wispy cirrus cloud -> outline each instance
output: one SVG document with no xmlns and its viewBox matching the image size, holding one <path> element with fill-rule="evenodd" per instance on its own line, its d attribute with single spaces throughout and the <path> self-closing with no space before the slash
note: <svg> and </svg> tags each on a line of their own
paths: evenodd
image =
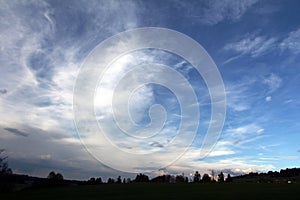
<svg viewBox="0 0 300 200">
<path fill-rule="evenodd" d="M 224 20 L 225 19 L 236 21 L 241 18 L 242 15 L 258 1 L 256 0 L 241 1 L 237 2 L 233 0 L 220 1 L 214 0 L 216 1 L 209 1 L 208 0 L 206 9 L 204 9 L 202 21 L 204 22 L 202 23 L 212 24 L 216 24 Z"/>
<path fill-rule="evenodd" d="M 249 123 L 251 124 L 247 124 L 235 127 L 232 128 L 232 127 L 227 128 L 224 132 L 224 139 L 232 144 L 236 145 L 236 147 L 237 147 L 243 144 L 252 142 L 256 140 L 260 139 L 265 136 L 263 136 L 264 128 L 263 128 L 259 125 L 256 123 Z"/>
<path fill-rule="evenodd" d="M 282 79 L 277 75 L 273 73 L 271 73 L 271 74 L 263 79 L 263 83 L 267 85 L 269 89 L 268 93 L 272 93 L 278 89 L 282 84 Z M 269 100 L 271 100 L 270 98 Z"/>
<path fill-rule="evenodd" d="M 278 143 L 274 143 L 276 144 L 271 144 L 265 145 L 259 144 L 258 146 L 261 150 L 269 152 L 272 152 L 273 151 L 272 148 L 278 147 L 282 144 Z M 259 153 L 259 156 L 265 155 L 263 153 Z"/>
<path fill-rule="evenodd" d="M 239 112 L 241 111 L 245 111 L 249 109 L 250 109 L 252 101 L 252 95 L 250 90 L 251 88 L 250 86 L 256 82 L 256 80 L 254 79 L 249 79 L 251 80 L 246 80 L 240 83 L 227 83 L 226 85 L 227 105 L 231 110 Z"/>
<path fill-rule="evenodd" d="M 262 36 L 257 36 L 253 35 L 252 37 L 251 35 L 246 38 L 242 39 L 239 41 L 231 43 L 225 45 L 224 50 L 227 50 L 232 51 L 239 54 L 239 56 L 233 58 L 236 59 L 240 56 L 245 55 L 249 55 L 252 57 L 258 57 L 263 55 L 269 51 L 276 45 L 277 39 L 273 37 L 269 38 Z M 232 59 L 227 61 L 227 62 L 232 61 Z"/>
<path fill-rule="evenodd" d="M 298 159 L 298 156 L 294 156 L 289 155 L 285 156 L 275 156 L 272 158 L 280 160 L 282 159 L 293 160 Z"/>
<path fill-rule="evenodd" d="M 1 52 L 0 59 L 3 66 L 6 66 L 0 68 L 0 73 L 6 75 L 0 78 L 2 102 L 7 106 L 1 106 L 1 113 L 6 113 L 6 121 L 20 121 L 23 116 L 27 115 L 26 122 L 29 124 L 35 124 L 41 126 L 45 125 L 44 128 L 57 127 L 68 127 L 72 122 L 72 99 L 73 87 L 76 76 L 84 55 L 92 47 L 81 44 L 89 44 L 85 41 L 99 41 L 109 34 L 116 33 L 127 28 L 127 25 L 135 26 L 136 20 L 134 9 L 135 4 L 129 2 L 125 12 L 128 14 L 125 19 L 119 19 L 125 23 L 113 23 L 108 26 L 101 21 L 110 18 L 111 13 L 121 12 L 120 5 L 118 2 L 109 2 L 101 4 L 91 0 L 91 4 L 78 7 L 76 3 L 67 5 L 63 4 L 59 6 L 52 2 L 45 1 L 37 2 L 21 2 L 10 1 L 8 2 L 1 2 L 1 41 Z M 81 12 L 81 19 L 86 20 L 90 15 L 94 15 L 97 20 L 93 20 L 83 24 L 71 22 L 70 18 L 65 16 L 79 16 Z M 71 7 L 67 12 L 63 11 L 66 5 Z M 90 30 L 84 29 L 85 25 L 95 28 Z M 77 32 L 80 26 L 81 32 Z M 60 125 L 65 122 L 67 125 Z M 116 17 L 124 14 L 120 13 Z M 67 29 L 61 27 L 68 27 L 68 31 Z"/>
<path fill-rule="evenodd" d="M 279 44 L 279 47 L 284 50 L 288 50 L 292 52 L 294 54 L 298 54 L 300 51 L 300 29 L 297 29 L 297 30 L 290 32 L 286 38 Z"/>
<path fill-rule="evenodd" d="M 206 25 L 214 25 L 226 20 L 233 21 L 238 21 L 258 0 L 239 1 L 239 2 L 232 0 L 228 0 L 222 1 L 214 0 L 212 1 L 177 1 L 175 5 L 179 6 L 183 12 L 183 16 L 190 18 L 199 22 Z"/>
<path fill-rule="evenodd" d="M 228 63 L 241 57 L 247 55 L 252 57 L 253 59 L 278 50 L 279 48 L 283 51 L 289 51 L 295 54 L 300 53 L 300 29 L 290 32 L 284 37 L 270 36 L 262 35 L 264 34 L 258 35 L 255 33 L 251 34 L 247 34 L 244 38 L 240 39 L 237 41 L 229 43 L 224 46 L 224 50 L 233 52 L 237 55 L 235 55 L 225 61 L 224 64 Z"/>
<path fill-rule="evenodd" d="M 257 133 L 261 132 L 261 127 L 255 124 L 249 124 L 247 125 L 234 128 L 230 128 L 226 130 L 226 133 L 232 135 L 242 135 L 246 134 Z"/>
<path fill-rule="evenodd" d="M 287 160 L 294 160 L 298 159 L 298 156 L 285 155 L 281 156 L 283 155 L 279 156 L 267 157 L 261 157 L 258 159 L 265 161 L 272 161 Z"/>
<path fill-rule="evenodd" d="M 7 1 L 1 1 L 0 6 L 1 17 L 0 30 L 0 59 L 1 63 L 0 72 L 1 76 L 0 83 L 0 113 L 1 118 L 0 127 L 2 127 L 0 146 L 6 149 L 9 155 L 12 167 L 16 171 L 24 173 L 26 166 L 31 166 L 28 173 L 40 176 L 44 176 L 49 167 L 43 166 L 39 159 L 46 160 L 51 160 L 51 167 L 58 167 L 62 170 L 67 168 L 72 163 L 89 159 L 95 170 L 99 164 L 88 155 L 78 139 L 74 128 L 72 107 L 74 83 L 76 79 L 77 72 L 85 56 L 96 44 L 112 34 L 136 26 L 137 20 L 135 13 L 135 3 L 128 2 L 125 10 L 119 2 L 102 2 L 92 1 L 88 4 L 79 1 L 66 4 L 62 3 L 58 5 L 52 1 L 29 1 L 25 2 Z M 73 161 L 62 163 L 63 157 L 63 152 L 68 152 L 69 157 L 74 157 Z M 76 177 L 73 172 L 63 174 L 70 177 Z M 19 135 L 26 137 L 26 141 L 21 142 Z M 66 149 L 67 145 L 77 146 L 77 148 Z M 41 166 L 41 171 L 37 171 L 35 166 Z M 61 167 L 54 164 L 60 161 Z M 119 20 L 111 20 L 111 16 Z M 113 171 L 106 169 L 108 174 Z M 111 21 L 108 25 L 106 21 Z"/>
</svg>

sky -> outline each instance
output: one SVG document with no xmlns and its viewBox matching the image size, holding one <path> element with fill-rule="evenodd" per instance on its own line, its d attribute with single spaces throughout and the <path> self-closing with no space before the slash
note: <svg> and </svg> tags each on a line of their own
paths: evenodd
<svg viewBox="0 0 300 200">
<path fill-rule="evenodd" d="M 202 174 L 212 170 L 236 175 L 253 171 L 263 172 L 279 170 L 283 168 L 299 167 L 300 163 L 300 92 L 300 4 L 298 0 L 276 1 L 243 0 L 163 1 L 156 0 L 144 1 L 111 1 L 107 0 L 91 1 L 68 0 L 60 1 L 28 1 L 0 0 L 0 11 L 1 50 L 0 59 L 0 149 L 4 149 L 13 172 L 45 177 L 53 170 L 61 173 L 68 179 L 87 179 L 91 177 L 134 177 L 135 173 L 146 172 L 152 177 L 164 173 L 188 175 L 197 170 Z M 146 40 L 152 29 L 176 33 L 197 43 L 203 48 L 198 57 L 193 49 L 189 49 L 179 40 L 172 40 L 171 36 L 159 41 L 160 36 Z M 168 41 L 185 50 L 187 58 L 165 49 L 146 48 L 120 53 L 124 45 L 130 48 L 152 44 L 163 45 Z M 143 34 L 137 34 L 120 41 L 102 54 L 103 44 L 122 32 L 156 26 Z M 224 125 L 221 118 L 214 122 L 213 107 L 225 104 Z M 220 132 L 216 131 L 213 144 L 206 146 L 205 136 L 209 135 L 210 126 L 222 128 Z M 111 61 L 106 68 L 95 67 L 101 59 Z M 198 60 L 207 71 L 199 71 L 193 62 Z M 205 156 L 199 155 L 203 149 L 210 153 Z M 90 114 L 94 119 L 86 118 Z M 217 103 L 214 97 L 220 98 Z"/>
</svg>

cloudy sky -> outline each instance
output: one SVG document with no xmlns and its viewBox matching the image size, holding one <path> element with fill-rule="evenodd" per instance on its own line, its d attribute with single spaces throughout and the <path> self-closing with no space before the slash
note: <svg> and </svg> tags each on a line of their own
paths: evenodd
<svg viewBox="0 0 300 200">
<path fill-rule="evenodd" d="M 129 177 L 134 175 L 125 172 L 147 171 L 152 175 L 165 172 L 176 174 L 184 172 L 186 175 L 198 169 L 202 173 L 212 170 L 229 172 L 235 174 L 257 171 L 277 170 L 288 167 L 299 167 L 300 163 L 300 112 L 300 55 L 300 3 L 295 0 L 281 1 L 235 0 L 217 1 L 137 1 L 78 1 L 18 1 L 0 0 L 0 11 L 1 50 L 0 59 L 0 149 L 5 149 L 9 165 L 14 172 L 45 177 L 52 170 L 60 172 L 67 178 L 86 179 L 92 176 L 115 177 L 120 174 Z M 207 83 L 190 62 L 179 56 L 163 50 L 149 48 L 121 55 L 104 70 L 101 79 L 95 77 L 94 85 L 80 83 L 80 76 L 91 55 L 103 41 L 123 31 L 143 27 L 158 27 L 170 29 L 184 34 L 201 44 L 215 63 L 223 81 L 226 95 L 226 116 L 224 126 L 213 150 L 204 158 L 199 155 L 210 125 L 213 126 L 217 123 L 211 121 L 212 99 Z M 84 115 L 73 110 L 77 108 L 74 102 L 88 107 L 92 106 L 95 119 L 105 136 L 96 133 L 89 121 L 85 121 Z M 108 141 L 121 152 L 105 148 Z M 93 99 L 87 98 L 85 91 L 93 91 Z M 120 152 L 133 156 L 125 159 Z M 190 88 L 195 92 L 195 98 L 191 98 Z M 130 42 L 139 43 L 134 36 Z M 185 136 L 180 136 L 180 129 L 184 132 Z M 183 88 L 188 82 L 191 87 Z M 147 84 L 140 84 L 147 79 Z M 85 82 L 90 83 L 88 76 Z"/>
</svg>

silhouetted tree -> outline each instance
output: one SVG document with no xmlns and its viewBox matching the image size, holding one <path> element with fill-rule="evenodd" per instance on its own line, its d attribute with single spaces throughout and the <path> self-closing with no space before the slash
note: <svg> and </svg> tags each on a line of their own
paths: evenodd
<svg viewBox="0 0 300 200">
<path fill-rule="evenodd" d="M 232 182 L 232 179 L 230 174 L 228 174 L 226 180 L 226 182 Z"/>
<path fill-rule="evenodd" d="M 167 174 L 166 175 L 158 176 L 152 179 L 151 181 L 153 182 L 157 182 L 170 183 L 171 181 L 171 177 L 172 179 L 171 175 Z"/>
<path fill-rule="evenodd" d="M 56 175 L 57 174 L 53 171 L 51 171 L 47 177 L 49 179 L 55 179 Z"/>
<path fill-rule="evenodd" d="M 63 181 L 63 177 L 62 174 L 58 173 L 57 174 L 53 171 L 51 171 L 47 177 L 51 182 L 55 183 L 62 182 Z"/>
<path fill-rule="evenodd" d="M 184 175 L 177 175 L 175 178 L 175 182 L 178 183 L 184 183 L 185 182 L 185 178 Z"/>
<path fill-rule="evenodd" d="M 121 176 L 118 176 L 117 180 L 117 184 L 118 182 L 119 184 L 123 182 L 122 181 Z"/>
<path fill-rule="evenodd" d="M 108 184 L 112 184 L 116 182 L 115 181 L 113 178 L 109 178 L 107 182 Z"/>
<path fill-rule="evenodd" d="M 208 174 L 204 174 L 202 178 L 202 182 L 211 182 L 211 179 Z"/>
<path fill-rule="evenodd" d="M 3 157 L 0 156 L 0 175 L 3 174 L 12 174 L 12 171 L 8 166 L 7 162 L 4 161 L 7 159 L 7 156 Z M 0 149 L 0 154 L 1 154 L 5 151 L 4 149 Z"/>
<path fill-rule="evenodd" d="M 174 175 L 170 175 L 170 183 L 176 183 L 176 177 Z"/>
<path fill-rule="evenodd" d="M 93 177 L 92 177 L 88 180 L 88 184 L 92 184 L 92 185 L 96 184 L 96 179 Z"/>
<path fill-rule="evenodd" d="M 135 182 L 149 182 L 149 177 L 147 175 L 140 173 L 139 175 L 138 173 L 135 179 Z"/>
<path fill-rule="evenodd" d="M 252 176 L 257 176 L 260 175 L 256 172 L 251 172 L 247 175 Z"/>
<path fill-rule="evenodd" d="M 280 170 L 280 176 L 283 177 L 289 177 L 300 176 L 300 168 L 290 168 L 292 169 L 287 168 L 284 170 L 285 169 Z"/>
<path fill-rule="evenodd" d="M 127 179 L 123 178 L 123 184 L 126 184 L 126 180 Z"/>
<path fill-rule="evenodd" d="M 3 192 L 9 192 L 14 190 L 15 184 L 11 176 L 10 176 L 12 173 L 12 171 L 8 166 L 7 162 L 4 161 L 7 159 L 7 156 L 3 156 L 1 155 L 4 151 L 4 149 L 0 149 L 0 193 Z"/>
<path fill-rule="evenodd" d="M 268 173 L 267 173 L 270 177 L 274 177 L 274 172 L 272 171 L 268 171 Z"/>
<path fill-rule="evenodd" d="M 196 182 L 200 182 L 201 178 L 201 176 L 199 172 L 197 170 L 194 175 L 194 177 L 193 181 Z"/>
<path fill-rule="evenodd" d="M 219 175 L 218 173 L 218 182 L 224 182 L 224 175 L 222 171 Z"/>
<path fill-rule="evenodd" d="M 188 183 L 189 181 L 188 177 L 185 177 L 185 183 Z"/>
<path fill-rule="evenodd" d="M 56 176 L 56 180 L 59 181 L 63 181 L 63 175 L 59 173 L 57 173 Z"/>
<path fill-rule="evenodd" d="M 96 184 L 102 184 L 102 178 L 100 177 L 99 176 L 96 180 Z"/>
<path fill-rule="evenodd" d="M 270 177 L 279 177 L 280 175 L 280 173 L 276 171 L 275 172 L 269 171 L 268 174 Z"/>
</svg>

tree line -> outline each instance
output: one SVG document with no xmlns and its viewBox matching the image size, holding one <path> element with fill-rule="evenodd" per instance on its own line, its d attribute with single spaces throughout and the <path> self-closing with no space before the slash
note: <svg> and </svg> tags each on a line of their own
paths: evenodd
<svg viewBox="0 0 300 200">
<path fill-rule="evenodd" d="M 232 182 L 232 179 L 230 174 L 229 173 L 225 179 L 225 177 L 222 171 L 217 175 L 217 179 L 215 179 L 207 173 L 202 176 L 200 174 L 197 170 L 193 176 L 189 178 L 183 174 L 179 175 L 174 175 L 166 174 L 155 177 L 151 180 L 146 174 L 140 173 L 136 175 L 135 179 L 131 180 L 130 178 L 123 178 L 119 175 L 117 179 L 112 178 L 108 178 L 106 183 L 109 184 L 113 184 L 115 183 L 119 184 L 132 183 L 147 183 L 151 182 L 156 183 L 199 183 L 220 182 Z M 87 182 L 87 184 L 101 184 L 106 182 L 102 181 L 101 177 L 97 178 L 91 177 Z"/>
<path fill-rule="evenodd" d="M 106 182 L 100 177 L 92 177 L 85 181 L 69 180 L 65 180 L 62 174 L 57 172 L 51 171 L 46 178 L 31 177 L 27 175 L 23 175 L 13 174 L 12 170 L 8 166 L 6 161 L 7 157 L 1 156 L 4 151 L 3 149 L 0 149 L 0 191 L 10 191 L 14 189 L 14 185 L 24 185 L 24 187 L 53 187 L 72 184 L 79 185 L 115 184 L 143 183 L 212 183 L 216 182 L 220 183 L 227 182 L 234 182 L 242 180 L 260 182 L 284 182 L 292 180 L 294 181 L 299 179 L 290 179 L 290 177 L 300 177 L 300 168 L 289 168 L 280 170 L 279 172 L 275 171 L 270 171 L 266 173 L 251 172 L 243 175 L 231 177 L 229 172 L 225 178 L 223 171 L 216 175 L 214 170 L 211 171 L 211 174 L 205 173 L 201 176 L 201 174 L 197 171 L 189 176 L 185 176 L 184 174 L 176 175 L 166 174 L 155 177 L 150 179 L 148 175 L 141 173 L 137 174 L 134 179 L 128 178 L 122 178 L 120 175 L 116 178 L 109 177 Z M 31 185 L 26 185 L 26 182 L 31 182 Z"/>
</svg>

